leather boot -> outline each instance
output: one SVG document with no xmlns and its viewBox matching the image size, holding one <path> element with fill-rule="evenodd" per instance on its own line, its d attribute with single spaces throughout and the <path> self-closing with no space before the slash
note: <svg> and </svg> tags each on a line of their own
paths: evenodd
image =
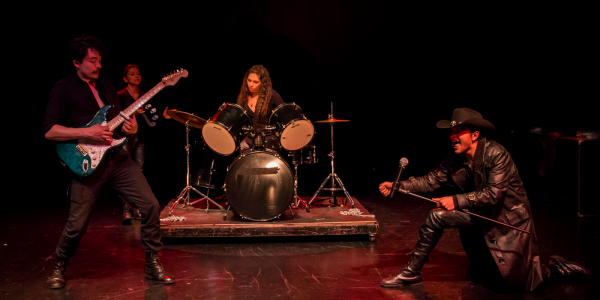
<svg viewBox="0 0 600 300">
<path fill-rule="evenodd" d="M 552 256 L 549 263 L 546 267 L 548 271 L 544 274 L 545 280 L 552 281 L 567 279 L 590 279 L 593 275 L 589 270 L 582 265 L 575 262 L 565 260 L 565 259 L 559 256 Z"/>
<path fill-rule="evenodd" d="M 390 288 L 397 287 L 405 285 L 414 285 L 421 284 L 423 279 L 421 272 L 423 266 L 427 260 L 427 255 L 422 255 L 414 251 L 409 261 L 400 274 L 384 279 L 381 283 L 382 287 Z"/>
<path fill-rule="evenodd" d="M 413 253 L 409 261 L 400 274 L 385 279 L 381 282 L 381 286 L 389 288 L 394 287 L 398 287 L 404 285 L 409 285 L 420 284 L 423 279 L 421 272 L 421 269 L 428 260 L 429 255 L 437 244 L 444 230 L 442 216 L 444 215 L 438 211 L 432 211 L 421 228 L 420 229 L 418 240 Z"/>
<path fill-rule="evenodd" d="M 146 256 L 145 277 L 148 279 L 156 280 L 163 284 L 172 284 L 176 282 L 173 277 L 165 271 L 160 261 L 159 262 L 158 252 L 146 252 Z"/>
<path fill-rule="evenodd" d="M 50 288 L 55 289 L 59 289 L 64 287 L 66 282 L 64 278 L 64 273 L 66 269 L 67 259 L 62 259 L 57 257 L 57 258 L 53 266 L 51 275 L 47 278 L 47 286 Z"/>
<path fill-rule="evenodd" d="M 131 208 L 129 204 L 125 201 L 122 199 L 121 199 L 123 204 L 122 211 L 122 224 L 125 225 L 130 225 L 132 221 Z"/>
</svg>

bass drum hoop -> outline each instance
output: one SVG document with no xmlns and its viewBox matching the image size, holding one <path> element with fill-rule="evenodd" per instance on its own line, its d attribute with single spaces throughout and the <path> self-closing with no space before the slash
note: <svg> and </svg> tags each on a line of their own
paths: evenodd
<svg viewBox="0 0 600 300">
<path fill-rule="evenodd" d="M 237 157 L 228 168 L 228 172 L 225 179 L 225 193 L 227 197 L 229 206 L 231 206 L 232 210 L 239 214 L 243 218 L 254 221 L 269 221 L 282 215 L 292 202 L 294 197 L 293 186 L 294 184 L 292 171 L 288 163 L 274 151 L 269 149 L 265 150 L 248 150 Z M 244 215 L 245 212 L 239 210 L 240 206 L 236 207 L 236 203 L 242 204 L 242 201 L 251 201 L 248 196 L 246 199 L 237 199 L 236 195 L 232 195 L 232 187 L 234 182 L 230 182 L 231 176 L 237 176 L 234 169 L 237 163 L 243 160 L 248 160 L 252 156 L 259 154 L 267 154 L 280 161 L 280 172 L 285 172 L 286 169 L 289 180 L 289 200 L 282 200 L 280 209 L 279 209 L 269 217 L 257 218 L 252 216 Z M 282 184 L 278 184 L 278 186 L 282 186 Z M 273 200 L 277 202 L 277 199 Z"/>
</svg>

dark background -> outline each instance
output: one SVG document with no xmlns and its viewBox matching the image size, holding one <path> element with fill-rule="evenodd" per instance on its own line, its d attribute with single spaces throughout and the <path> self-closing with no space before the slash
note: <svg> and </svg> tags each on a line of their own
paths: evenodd
<svg viewBox="0 0 600 300">
<path fill-rule="evenodd" d="M 74 70 L 66 55 L 68 40 L 83 33 L 94 35 L 104 41 L 107 51 L 100 76 L 111 80 L 118 89 L 123 67 L 129 63 L 141 66 L 143 90 L 151 89 L 165 75 L 179 68 L 189 70 L 189 76 L 156 95 L 152 102 L 161 109 L 167 106 L 209 119 L 223 102 L 235 102 L 245 71 L 253 65 L 262 63 L 269 71 L 275 88 L 286 102 L 296 102 L 311 121 L 327 119 L 333 101 L 335 118 L 353 120 L 335 127 L 336 170 L 352 195 L 375 194 L 379 181 L 392 180 L 401 157 L 411 160 L 405 176 L 420 175 L 435 168 L 450 149 L 447 135 L 434 127 L 439 119 L 449 119 L 455 107 L 470 107 L 480 112 L 499 129 L 493 137 L 507 148 L 512 148 L 511 132 L 538 125 L 553 130 L 599 130 L 594 104 L 598 98 L 592 90 L 597 84 L 597 31 L 586 7 L 542 6 L 491 7 L 434 6 L 417 8 L 380 1 L 240 1 L 172 7 L 167 1 L 152 7 L 73 7 L 65 9 L 52 6 L 21 14 L 11 30 L 16 36 L 7 48 L 15 53 L 4 57 L 19 71 L 8 83 L 19 91 L 10 103 L 15 105 L 7 131 L 18 138 L 10 143 L 19 155 L 9 157 L 10 189 L 22 195 L 36 195 L 27 201 L 52 203 L 63 200 L 68 174 L 58 164 L 52 144 L 43 140 L 40 130 L 49 91 L 56 82 Z M 185 185 L 185 133 L 183 124 L 167 121 L 158 125 L 148 147 L 146 174 L 162 205 L 175 197 Z M 329 172 L 330 125 L 315 124 L 318 164 L 299 167 L 300 195 L 312 195 Z M 538 166 L 529 160 L 515 158 L 524 178 L 533 177 Z M 192 139 L 199 139 L 199 130 L 192 129 Z"/>
</svg>

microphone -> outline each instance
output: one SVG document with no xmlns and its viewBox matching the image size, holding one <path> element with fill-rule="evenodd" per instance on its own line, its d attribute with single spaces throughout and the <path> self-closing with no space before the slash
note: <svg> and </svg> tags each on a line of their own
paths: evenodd
<svg viewBox="0 0 600 300">
<path fill-rule="evenodd" d="M 391 198 L 393 198 L 395 190 L 398 189 L 398 185 L 399 185 L 402 172 L 403 171 L 405 166 L 407 166 L 409 162 L 407 158 L 404 157 L 400 159 L 400 165 L 397 171 L 397 172 L 394 183 L 393 182 L 392 191 L 390 197 Z"/>
</svg>

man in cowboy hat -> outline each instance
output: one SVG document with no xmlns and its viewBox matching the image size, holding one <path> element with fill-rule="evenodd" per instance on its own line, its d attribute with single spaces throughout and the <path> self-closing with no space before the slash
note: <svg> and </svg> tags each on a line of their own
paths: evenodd
<svg viewBox="0 0 600 300">
<path fill-rule="evenodd" d="M 437 122 L 437 128 L 448 129 L 454 153 L 443 160 L 438 168 L 424 176 L 400 182 L 398 189 L 414 192 L 431 192 L 439 188 L 444 184 L 451 183 L 463 191 L 456 195 L 432 199 L 438 202 L 438 209 L 432 210 L 420 229 L 419 237 L 413 254 L 399 275 L 384 279 L 380 284 L 385 288 L 421 283 L 423 277 L 421 271 L 431 252 L 441 237 L 445 228 L 453 227 L 460 229 L 461 242 L 471 263 L 466 278 L 496 289 L 514 288 L 532 291 L 544 281 L 561 279 L 569 277 L 588 278 L 592 276 L 591 272 L 579 264 L 567 261 L 558 256 L 553 256 L 549 265 L 542 265 L 539 260 L 537 239 L 526 192 L 515 165 L 510 155 L 504 147 L 494 141 L 485 139 L 486 134 L 494 130 L 495 126 L 476 111 L 468 108 L 456 108 L 451 119 Z M 460 211 L 469 211 L 530 232 L 529 234 L 494 223 L 472 217 Z M 393 184 L 389 181 L 379 185 L 380 192 L 385 196 L 390 195 Z"/>
</svg>

